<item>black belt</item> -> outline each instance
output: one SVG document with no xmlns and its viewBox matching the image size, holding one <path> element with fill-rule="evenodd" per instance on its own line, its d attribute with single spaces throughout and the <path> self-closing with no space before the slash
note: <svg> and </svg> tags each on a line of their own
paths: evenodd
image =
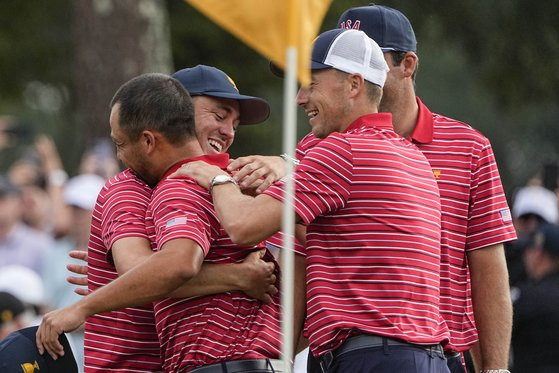
<svg viewBox="0 0 559 373">
<path fill-rule="evenodd" d="M 284 361 L 275 359 L 246 359 L 244 360 L 238 360 L 228 361 L 202 366 L 191 371 L 191 373 L 239 373 L 243 372 L 248 373 L 248 372 L 259 373 L 269 372 L 276 373 L 285 373 Z"/>
<path fill-rule="evenodd" d="M 402 346 L 418 348 L 423 350 L 430 354 L 438 355 L 440 357 L 444 358 L 444 352 L 442 347 L 440 344 L 427 346 L 409 343 L 385 337 L 374 335 L 362 334 L 356 336 L 350 337 L 337 349 L 333 352 L 329 352 L 319 357 L 320 365 L 323 371 L 326 372 L 336 358 L 346 353 L 353 351 L 367 348 L 371 348 L 387 346 Z"/>
<path fill-rule="evenodd" d="M 462 358 L 462 356 L 460 352 L 458 352 L 451 350 L 445 350 L 444 352 L 445 356 L 447 359 Z"/>
</svg>

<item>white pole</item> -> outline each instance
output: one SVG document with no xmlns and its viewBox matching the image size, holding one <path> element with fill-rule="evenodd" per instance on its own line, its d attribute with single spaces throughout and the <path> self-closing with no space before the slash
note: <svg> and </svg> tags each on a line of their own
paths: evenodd
<svg viewBox="0 0 559 373">
<path fill-rule="evenodd" d="M 292 361 L 294 348 L 293 343 L 294 290 L 294 227 L 295 223 L 293 201 L 294 183 L 292 177 L 294 166 L 292 162 L 286 162 L 287 172 L 283 210 L 282 229 L 285 237 L 281 253 L 281 287 L 282 295 L 281 299 L 282 305 L 282 356 L 287 372 L 291 373 L 293 368 Z M 283 107 L 284 111 L 283 136 L 283 152 L 293 159 L 296 140 L 296 105 L 295 100 L 297 87 L 296 82 L 297 49 L 289 46 L 286 50 L 286 65 L 284 85 L 284 102 Z"/>
</svg>

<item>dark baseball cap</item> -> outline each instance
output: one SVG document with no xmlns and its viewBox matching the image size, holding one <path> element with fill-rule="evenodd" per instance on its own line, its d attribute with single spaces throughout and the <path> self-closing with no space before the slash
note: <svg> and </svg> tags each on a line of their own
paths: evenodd
<svg viewBox="0 0 559 373">
<path fill-rule="evenodd" d="M 0 291 L 0 328 L 3 324 L 8 323 L 16 318 L 20 315 L 25 311 L 25 306 L 23 302 L 11 293 L 3 291 Z"/>
<path fill-rule="evenodd" d="M 379 45 L 383 52 L 394 51 L 406 52 L 411 51 L 416 52 L 417 48 L 416 38 L 410 22 L 406 16 L 398 10 L 384 6 L 372 4 L 366 6 L 356 7 L 348 9 L 340 16 L 336 27 L 348 29 L 358 29 L 363 31 Z"/>
<path fill-rule="evenodd" d="M 46 352 L 42 355 L 38 351 L 35 341 L 35 338 L 38 326 L 33 326 L 13 332 L 0 342 L 0 372 L 5 373 L 38 372 L 43 373 L 78 373 L 78 368 L 68 341 L 64 333 L 60 335 L 59 340 L 64 349 L 64 355 L 55 360 Z"/>
<path fill-rule="evenodd" d="M 187 89 L 191 96 L 206 96 L 237 100 L 240 106 L 240 124 L 255 124 L 263 122 L 269 117 L 270 109 L 268 102 L 261 98 L 251 96 L 241 95 L 238 90 L 233 80 L 224 72 L 214 67 L 203 65 L 197 65 L 197 66 L 180 70 L 174 73 L 172 77 L 178 80 Z"/>
<path fill-rule="evenodd" d="M 533 238 L 536 246 L 541 246 L 545 252 L 559 259 L 559 225 L 555 224 L 549 224 L 543 223 L 536 231 Z"/>
</svg>

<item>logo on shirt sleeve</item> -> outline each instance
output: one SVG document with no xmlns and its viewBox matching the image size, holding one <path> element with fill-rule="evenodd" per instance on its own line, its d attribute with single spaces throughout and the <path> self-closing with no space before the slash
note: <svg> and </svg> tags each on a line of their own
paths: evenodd
<svg viewBox="0 0 559 373">
<path fill-rule="evenodd" d="M 508 222 L 512 221 L 512 218 L 510 210 L 507 208 L 508 209 L 503 209 L 499 211 L 501 218 L 503 222 Z"/>
<path fill-rule="evenodd" d="M 166 229 L 180 225 L 186 225 L 188 221 L 187 217 L 178 217 L 169 220 L 166 222 L 165 227 Z"/>
</svg>

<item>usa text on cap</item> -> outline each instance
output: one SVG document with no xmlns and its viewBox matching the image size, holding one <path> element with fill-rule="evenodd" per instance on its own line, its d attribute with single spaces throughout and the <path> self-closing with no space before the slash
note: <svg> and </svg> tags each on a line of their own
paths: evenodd
<svg viewBox="0 0 559 373">
<path fill-rule="evenodd" d="M 411 51 L 416 52 L 417 46 L 416 38 L 410 22 L 406 16 L 396 9 L 384 6 L 371 4 L 372 5 L 351 8 L 345 11 L 338 20 L 337 27 L 347 29 L 358 29 L 363 31 L 371 38 L 376 41 L 384 52 L 391 51 L 397 51 L 406 52 Z"/>
</svg>

